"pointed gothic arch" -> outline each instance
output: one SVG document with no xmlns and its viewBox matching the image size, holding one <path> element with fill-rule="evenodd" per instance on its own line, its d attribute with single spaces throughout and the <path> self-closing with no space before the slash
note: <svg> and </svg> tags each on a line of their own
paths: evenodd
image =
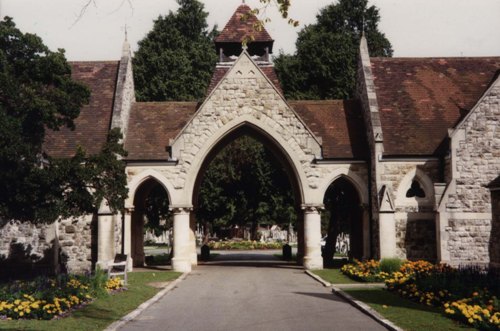
<svg viewBox="0 0 500 331">
<path fill-rule="evenodd" d="M 213 157 L 226 145 L 237 137 L 246 134 L 250 135 L 263 143 L 277 155 L 281 156 L 281 160 L 290 178 L 296 194 L 296 201 L 300 201 L 301 204 L 305 204 L 314 199 L 309 189 L 307 176 L 302 166 L 301 161 L 297 154 L 293 149 L 289 142 L 284 140 L 282 136 L 268 125 L 249 115 L 244 115 L 229 122 L 219 130 L 208 137 L 196 155 L 191 162 L 188 172 L 187 178 L 184 189 L 186 196 L 184 198 L 185 203 L 192 204 L 195 193 L 196 186 L 199 185 L 199 175 Z"/>
</svg>

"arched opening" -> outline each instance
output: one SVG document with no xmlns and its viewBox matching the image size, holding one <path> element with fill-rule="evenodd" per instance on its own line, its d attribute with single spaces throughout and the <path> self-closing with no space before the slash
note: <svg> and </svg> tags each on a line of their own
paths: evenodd
<svg viewBox="0 0 500 331">
<path fill-rule="evenodd" d="M 160 182 L 153 178 L 148 178 L 140 184 L 135 193 L 134 198 L 134 207 L 131 216 L 131 255 L 134 267 L 142 266 L 158 262 L 155 258 L 150 263 L 146 258 L 146 253 L 144 248 L 146 239 L 155 243 L 155 246 L 163 246 L 170 245 L 170 240 L 169 231 L 172 226 L 172 221 L 171 214 L 169 210 L 169 200 L 168 193 Z M 166 260 L 166 253 L 167 249 L 162 249 L 158 249 L 151 254 L 158 256 L 164 256 Z M 149 236 L 145 238 L 145 234 Z"/>
<path fill-rule="evenodd" d="M 196 221 L 191 223 L 192 230 L 203 229 L 203 234 L 199 236 L 202 243 L 229 238 L 245 241 L 272 242 L 281 250 L 281 245 L 289 241 L 298 246 L 303 245 L 296 240 L 303 235 L 303 228 L 301 212 L 302 194 L 295 170 L 286 154 L 273 139 L 250 125 L 243 125 L 229 133 L 214 146 L 205 158 L 199 171 L 195 182 L 192 199 Z"/>
<path fill-rule="evenodd" d="M 348 179 L 344 177 L 340 177 L 333 182 L 328 188 L 324 197 L 325 212 L 323 213 L 322 226 L 322 231 L 325 235 L 323 250 L 324 265 L 328 266 L 332 265 L 335 254 L 342 257 L 362 259 L 364 255 L 363 232 L 363 210 L 358 191 Z"/>
</svg>

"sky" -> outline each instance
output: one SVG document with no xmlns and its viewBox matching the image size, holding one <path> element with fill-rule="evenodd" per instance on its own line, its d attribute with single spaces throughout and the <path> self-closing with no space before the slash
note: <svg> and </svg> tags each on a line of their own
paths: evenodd
<svg viewBox="0 0 500 331">
<path fill-rule="evenodd" d="M 137 48 L 137 44 L 152 28 L 154 19 L 161 15 L 167 14 L 169 10 L 175 11 L 178 6 L 175 0 L 91 0 L 91 4 L 81 18 L 77 20 L 83 7 L 89 0 L 0 0 L 0 17 L 11 16 L 22 31 L 38 34 L 51 49 L 65 48 L 68 60 L 74 61 L 103 60 L 119 60 L 126 27 L 129 42 L 134 52 Z M 500 56 L 500 0 L 369 0 L 370 4 L 379 7 L 381 19 L 379 28 L 393 44 L 394 56 L 401 57 L 478 56 Z M 273 20 L 265 26 L 275 41 L 275 54 L 280 49 L 287 53 L 293 53 L 297 32 L 306 24 L 313 24 L 320 8 L 337 1 L 327 0 L 293 0 L 289 15 L 300 22 L 298 29 L 288 25 L 285 20 L 281 19 L 275 7 L 268 8 L 266 15 Z M 242 0 L 202 0 L 209 15 L 208 22 L 210 26 L 217 24 L 222 29 Z M 252 7 L 261 7 L 259 0 L 245 0 Z"/>
</svg>

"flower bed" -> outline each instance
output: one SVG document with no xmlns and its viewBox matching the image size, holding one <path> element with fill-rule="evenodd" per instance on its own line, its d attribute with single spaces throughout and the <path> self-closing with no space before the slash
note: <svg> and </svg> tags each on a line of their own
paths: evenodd
<svg viewBox="0 0 500 331">
<path fill-rule="evenodd" d="M 269 242 L 247 241 L 210 241 L 208 244 L 209 248 L 215 250 L 245 250 L 268 249 L 282 249 L 282 243 L 274 242 Z"/>
<path fill-rule="evenodd" d="M 0 319 L 35 319 L 48 320 L 66 315 L 72 310 L 80 307 L 88 303 L 98 296 L 107 293 L 118 290 L 123 288 L 121 280 L 116 278 L 108 280 L 104 274 L 101 272 L 93 276 L 60 276 L 56 278 L 39 277 L 31 281 L 16 281 L 6 284 L 0 285 Z"/>
<path fill-rule="evenodd" d="M 385 272 L 381 270 L 381 265 L 380 261 L 372 260 L 363 261 L 359 261 L 355 259 L 353 264 L 347 264 L 342 267 L 341 270 L 342 273 L 355 280 L 365 282 L 382 282 L 390 276 L 389 273 Z"/>
<path fill-rule="evenodd" d="M 425 261 L 407 262 L 403 264 L 399 272 L 393 273 L 391 277 L 385 281 L 388 290 L 396 292 L 402 296 L 426 305 L 441 307 L 447 316 L 457 320 L 481 330 L 500 330 L 500 303 L 498 299 L 500 289 L 499 272 L 493 270 L 489 271 L 471 267 L 455 269 L 445 265 L 433 265 Z"/>
</svg>

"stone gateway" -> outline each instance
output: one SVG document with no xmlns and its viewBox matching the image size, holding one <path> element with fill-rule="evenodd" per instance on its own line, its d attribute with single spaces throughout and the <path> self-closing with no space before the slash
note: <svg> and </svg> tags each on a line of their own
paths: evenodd
<svg viewBox="0 0 500 331">
<path fill-rule="evenodd" d="M 242 46 L 242 40 L 252 32 L 252 17 L 243 22 L 239 18 L 251 9 L 243 4 L 236 11 L 214 44 L 220 58 L 205 98 L 202 102 L 136 102 L 134 93 L 130 46 L 125 41 L 121 60 L 105 62 L 72 62 L 72 76 L 92 89 L 91 100 L 75 122 L 76 129 L 48 133 L 44 149 L 52 157 L 71 157 L 79 144 L 91 153 L 102 147 L 109 129 L 119 127 L 124 134 L 129 195 L 123 213 L 113 214 L 104 202 L 97 214 L 73 219 L 63 219 L 46 226 L 23 224 L 13 220 L 0 220 L 0 261 L 8 261 L 20 250 L 35 263 L 39 262 L 71 272 L 83 272 L 107 263 L 120 253 L 129 255 L 129 269 L 144 263 L 143 240 L 144 199 L 158 184 L 167 192 L 174 223 L 174 245 L 173 270 L 187 272 L 197 263 L 195 237 L 196 221 L 193 211 L 204 170 L 217 152 L 229 142 L 243 135 L 251 135 L 266 145 L 282 162 L 292 182 L 300 215 L 297 226 L 299 238 L 298 257 L 306 269 L 323 268 L 321 253 L 321 216 L 326 191 L 333 185 L 349 187 L 353 201 L 358 206 L 353 213 L 353 250 L 358 258 L 398 257 L 412 259 L 424 259 L 456 265 L 465 264 L 500 266 L 500 201 L 499 197 L 500 181 L 500 57 L 464 58 L 370 58 L 365 36 L 360 41 L 356 98 L 351 100 L 291 101 L 284 98 L 271 59 L 273 40 L 265 30 L 256 33 L 248 48 Z"/>
</svg>

